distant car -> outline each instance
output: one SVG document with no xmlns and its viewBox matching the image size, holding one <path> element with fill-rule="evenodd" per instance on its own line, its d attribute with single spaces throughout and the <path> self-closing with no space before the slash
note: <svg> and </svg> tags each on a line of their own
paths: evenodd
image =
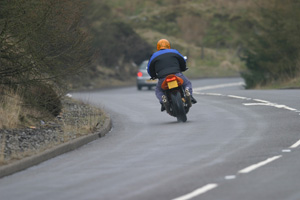
<svg viewBox="0 0 300 200">
<path fill-rule="evenodd" d="M 150 91 L 152 87 L 156 87 L 156 85 L 158 81 L 157 79 L 155 80 L 150 80 L 151 77 L 149 75 L 147 71 L 147 67 L 148 61 L 149 60 L 144 61 L 140 64 L 139 69 L 137 73 L 137 89 L 140 90 L 143 88 L 141 87 L 147 87 Z"/>
</svg>

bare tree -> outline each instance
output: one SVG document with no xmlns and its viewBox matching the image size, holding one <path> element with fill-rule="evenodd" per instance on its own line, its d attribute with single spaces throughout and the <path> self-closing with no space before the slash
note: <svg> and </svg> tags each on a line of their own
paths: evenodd
<svg viewBox="0 0 300 200">
<path fill-rule="evenodd" d="M 80 24 L 82 5 L 81 1 L 77 0 L 2 0 L 0 14 L 0 42 L 1 46 L 0 63 L 0 84 L 13 85 L 27 84 L 32 82 L 50 80 L 58 80 L 66 75 L 77 71 L 87 64 L 91 56 L 87 42 L 87 36 L 80 28 Z"/>
<path fill-rule="evenodd" d="M 0 86 L 18 89 L 24 99 L 25 104 L 29 106 L 40 107 L 44 108 L 54 115 L 58 114 L 60 110 L 60 103 L 56 88 L 60 88 L 66 81 L 65 77 L 72 75 L 81 71 L 90 63 L 92 56 L 89 45 L 87 34 L 81 30 L 81 15 L 84 5 L 81 0 L 0 0 Z"/>
</svg>

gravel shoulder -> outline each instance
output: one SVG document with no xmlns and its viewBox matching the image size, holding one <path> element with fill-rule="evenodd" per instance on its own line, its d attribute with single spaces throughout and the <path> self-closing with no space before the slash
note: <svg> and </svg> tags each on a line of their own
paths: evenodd
<svg viewBox="0 0 300 200">
<path fill-rule="evenodd" d="M 105 135 L 111 128 L 111 124 L 110 117 L 100 109 L 67 97 L 62 100 L 63 106 L 63 111 L 55 120 L 47 122 L 42 121 L 38 127 L 30 127 L 22 129 L 10 130 L 0 130 L 0 178 L 7 175 L 11 174 L 37 164 L 46 160 L 75 149 L 96 139 Z"/>
</svg>

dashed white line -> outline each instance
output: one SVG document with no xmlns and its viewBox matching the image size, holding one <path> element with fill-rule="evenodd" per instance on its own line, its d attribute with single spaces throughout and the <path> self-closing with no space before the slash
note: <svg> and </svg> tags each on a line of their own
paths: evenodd
<svg viewBox="0 0 300 200">
<path fill-rule="evenodd" d="M 296 148 L 300 146 L 300 140 L 298 141 L 289 148 Z"/>
<path fill-rule="evenodd" d="M 287 153 L 291 152 L 291 149 L 283 149 L 282 152 Z"/>
<path fill-rule="evenodd" d="M 283 156 L 280 155 L 278 156 L 276 156 L 269 158 L 266 160 L 250 166 L 239 171 L 239 173 L 243 173 L 242 174 L 248 173 L 263 166 L 276 160 L 280 158 L 281 157 Z"/>
<path fill-rule="evenodd" d="M 236 176 L 234 175 L 229 175 L 225 176 L 226 181 L 227 180 L 231 180 L 236 179 Z"/>
<path fill-rule="evenodd" d="M 240 99 L 245 100 L 252 100 L 251 98 L 233 95 L 225 95 L 217 93 L 202 93 L 199 91 L 206 90 L 219 88 L 228 87 L 241 85 L 244 83 L 240 82 L 239 83 L 235 83 L 225 84 L 195 88 L 195 90 L 194 90 L 196 94 L 206 95 L 217 96 L 226 96 L 232 98 Z M 253 101 L 255 101 L 258 103 L 243 103 L 243 105 L 248 106 L 269 106 L 277 108 L 284 109 L 295 112 L 299 113 L 300 111 L 300 110 L 295 109 L 285 105 L 282 105 L 259 99 L 253 99 Z M 267 159 L 266 160 L 250 166 L 243 169 L 238 172 L 238 173 L 243 174 L 251 172 L 278 159 L 282 157 L 282 155 L 278 155 Z M 194 191 L 193 192 L 178 198 L 174 199 L 175 200 L 187 200 L 204 193 L 218 186 L 217 184 L 209 184 L 205 186 Z M 229 175 L 224 177 L 227 180 L 235 179 L 237 177 L 234 175 Z M 289 148 L 296 148 L 300 146 L 300 140 L 299 140 Z M 291 152 L 291 150 L 289 149 L 283 149 L 282 152 Z"/>
<path fill-rule="evenodd" d="M 218 185 L 214 183 L 210 184 L 208 184 L 200 188 L 195 190 L 192 192 L 177 198 L 173 199 L 174 200 L 188 200 L 200 195 L 205 193 L 217 187 Z"/>
</svg>

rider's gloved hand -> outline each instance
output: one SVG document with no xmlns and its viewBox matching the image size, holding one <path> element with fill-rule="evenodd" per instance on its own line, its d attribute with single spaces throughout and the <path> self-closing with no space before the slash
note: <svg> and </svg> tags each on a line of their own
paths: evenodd
<svg viewBox="0 0 300 200">
<path fill-rule="evenodd" d="M 182 70 L 182 72 L 186 71 L 190 68 L 185 68 L 187 69 Z"/>
</svg>

